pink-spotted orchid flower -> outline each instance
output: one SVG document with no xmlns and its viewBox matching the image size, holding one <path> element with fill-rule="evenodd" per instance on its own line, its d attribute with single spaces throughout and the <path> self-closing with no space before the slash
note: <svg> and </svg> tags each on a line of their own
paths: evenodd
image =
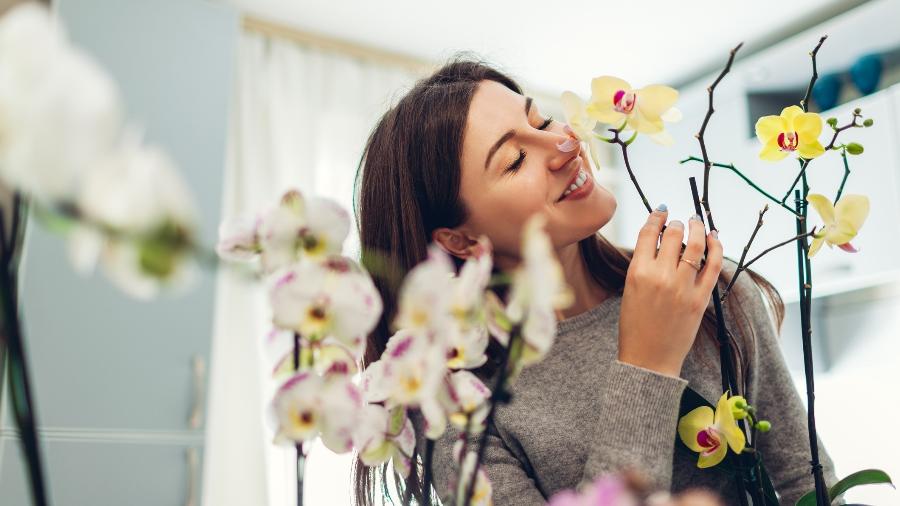
<svg viewBox="0 0 900 506">
<path fill-rule="evenodd" d="M 719 464 L 725 457 L 729 447 L 736 453 L 740 454 L 744 450 L 746 442 L 744 434 L 738 426 L 734 416 L 733 407 L 728 398 L 728 391 L 722 395 L 718 401 L 715 412 L 709 406 L 701 406 L 691 411 L 680 419 L 678 425 L 678 433 L 683 443 L 692 450 L 699 453 L 698 468 L 707 468 Z"/>
<path fill-rule="evenodd" d="M 309 340 L 320 340 L 330 336 L 347 345 L 354 348 L 359 344 L 361 336 L 370 332 L 377 322 L 382 310 L 381 299 L 369 275 L 353 261 L 345 257 L 333 256 L 319 263 L 309 262 L 297 263 L 274 277 L 275 281 L 270 290 L 270 300 L 273 311 L 273 322 L 276 327 L 292 330 Z"/>
<path fill-rule="evenodd" d="M 816 210 L 824 222 L 824 227 L 816 232 L 810 245 L 808 254 L 810 258 L 818 252 L 823 243 L 831 247 L 836 246 L 845 251 L 853 253 L 859 251 L 848 242 L 855 237 L 869 214 L 869 198 L 863 195 L 848 194 L 842 196 L 834 206 L 828 198 L 820 194 L 809 194 L 806 199 Z"/>
<path fill-rule="evenodd" d="M 439 339 L 442 330 L 451 324 L 450 306 L 452 293 L 451 284 L 454 274 L 453 266 L 449 256 L 433 243 L 428 249 L 428 255 L 426 259 L 415 266 L 404 279 L 400 291 L 397 315 L 393 323 L 396 328 L 411 331 L 420 331 L 433 341 Z"/>
<path fill-rule="evenodd" d="M 283 193 L 278 205 L 252 220 L 245 217 L 233 217 L 221 222 L 219 230 L 219 241 L 216 249 L 220 257 L 233 261 L 252 261 L 258 256 L 261 262 L 263 271 L 268 274 L 302 260 L 321 261 L 340 253 L 349 231 L 350 221 L 347 212 L 335 202 L 329 199 L 315 197 L 307 199 L 296 189 Z"/>
<path fill-rule="evenodd" d="M 804 112 L 799 106 L 793 105 L 783 109 L 780 115 L 772 115 L 759 118 L 755 127 L 756 135 L 764 146 L 758 155 L 761 159 L 769 161 L 778 161 L 795 152 L 802 158 L 811 159 L 824 154 L 824 148 L 817 138 L 821 134 L 823 123 L 821 118 L 817 113 Z"/>
<path fill-rule="evenodd" d="M 676 122 L 682 118 L 681 112 L 674 105 L 678 97 L 678 91 L 670 87 L 656 84 L 639 89 L 632 89 L 629 83 L 619 78 L 611 76 L 602 76 L 592 79 L 592 95 L 586 110 L 589 117 L 603 123 L 612 125 L 617 128 L 629 129 L 641 134 L 645 134 L 659 144 L 672 145 L 672 138 L 665 130 L 664 122 Z"/>
<path fill-rule="evenodd" d="M 309 441 L 320 435 L 325 447 L 337 453 L 344 453 L 353 449 L 353 431 L 357 427 L 362 406 L 362 394 L 347 376 L 337 376 L 325 379 L 311 371 L 302 371 L 293 376 L 277 390 L 270 407 L 270 415 L 277 427 L 274 442 L 281 445 Z"/>
</svg>

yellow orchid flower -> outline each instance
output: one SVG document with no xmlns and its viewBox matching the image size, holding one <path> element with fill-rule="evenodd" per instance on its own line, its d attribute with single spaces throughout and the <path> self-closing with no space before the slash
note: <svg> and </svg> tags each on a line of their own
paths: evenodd
<svg viewBox="0 0 900 506">
<path fill-rule="evenodd" d="M 869 198 L 863 195 L 848 194 L 841 196 L 836 205 L 832 205 L 828 198 L 820 194 L 809 194 L 806 199 L 816 210 L 825 223 L 824 227 L 815 234 L 809 249 L 808 255 L 809 259 L 818 252 L 823 243 L 827 243 L 829 247 L 837 246 L 843 250 L 851 253 L 858 251 L 848 242 L 855 237 L 868 215 L 869 211 Z"/>
<path fill-rule="evenodd" d="M 793 105 L 783 109 L 780 115 L 772 115 L 759 118 L 755 127 L 756 135 L 764 146 L 758 155 L 761 159 L 769 161 L 778 161 L 784 158 L 790 153 L 796 151 L 801 158 L 810 159 L 817 157 L 823 154 L 825 150 L 818 138 L 822 130 L 822 119 L 818 114 L 803 111 L 799 106 Z"/>
<path fill-rule="evenodd" d="M 670 87 L 662 85 L 651 85 L 635 90 L 624 80 L 611 76 L 600 76 L 592 80 L 592 95 L 586 109 L 587 115 L 592 119 L 618 127 L 624 123 L 626 127 L 639 133 L 646 134 L 657 143 L 668 145 L 672 143 L 672 137 L 664 130 L 664 122 L 678 122 L 682 116 L 681 112 L 673 107 L 678 97 L 678 91 Z"/>
<path fill-rule="evenodd" d="M 727 391 L 719 399 L 715 412 L 709 406 L 703 406 L 696 408 L 680 419 L 678 426 L 678 432 L 682 442 L 692 450 L 699 453 L 698 468 L 707 468 L 719 464 L 726 456 L 728 447 L 738 454 L 743 451 L 746 443 L 745 436 L 737 424 L 732 409 L 732 404 L 729 400 Z"/>
<path fill-rule="evenodd" d="M 593 130 L 597 124 L 597 120 L 590 117 L 587 113 L 587 104 L 576 94 L 570 91 L 564 91 L 561 96 L 561 102 L 566 123 L 566 132 L 569 136 L 581 141 L 586 142 L 589 154 L 596 170 L 600 170 L 599 154 L 601 150 L 600 142 Z M 566 152 L 565 144 L 557 146 L 561 150 Z"/>
</svg>

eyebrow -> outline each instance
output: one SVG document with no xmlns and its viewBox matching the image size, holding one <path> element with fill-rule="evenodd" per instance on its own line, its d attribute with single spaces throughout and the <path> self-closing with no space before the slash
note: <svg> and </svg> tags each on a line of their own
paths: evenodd
<svg viewBox="0 0 900 506">
<path fill-rule="evenodd" d="M 485 171 L 488 167 L 491 159 L 504 142 L 515 136 L 516 132 L 515 129 L 511 129 L 501 136 L 499 140 L 491 147 L 488 153 L 485 164 Z M 529 115 L 530 109 L 533 101 L 532 97 L 526 97 L 525 106 L 524 110 L 526 117 Z"/>
</svg>

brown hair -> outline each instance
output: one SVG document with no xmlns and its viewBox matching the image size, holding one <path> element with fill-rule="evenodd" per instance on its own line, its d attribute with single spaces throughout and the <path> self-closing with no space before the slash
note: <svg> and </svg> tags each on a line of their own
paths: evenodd
<svg viewBox="0 0 900 506">
<path fill-rule="evenodd" d="M 363 367 L 379 359 L 391 334 L 390 324 L 395 314 L 399 283 L 405 273 L 425 258 L 432 231 L 440 227 L 454 228 L 467 220 L 467 212 L 459 196 L 462 141 L 471 98 L 482 80 L 493 80 L 520 94 L 522 90 L 513 80 L 488 64 L 465 55 L 455 57 L 428 77 L 420 80 L 383 116 L 369 136 L 357 171 L 355 209 L 363 252 L 362 263 L 375 274 L 375 281 L 384 302 L 384 311 L 380 321 L 368 338 Z M 621 295 L 633 250 L 614 246 L 598 233 L 580 241 L 579 250 L 593 279 L 608 293 Z M 381 480 L 382 503 L 389 497 L 387 464 L 368 468 L 357 457 L 352 478 L 355 485 L 354 501 L 358 506 L 375 506 L 376 480 Z M 409 477 L 405 479 L 394 473 L 393 479 L 405 505 L 413 496 L 418 504 L 432 504 L 424 499 L 422 476 L 415 462 L 420 451 L 417 447 Z M 775 310 L 779 329 L 783 320 L 784 306 L 775 288 L 758 274 L 748 269 L 746 273 L 761 287 Z M 747 295 L 736 290 L 729 296 L 730 308 L 738 308 L 743 347 L 751 346 L 753 330 L 742 310 L 740 300 Z M 709 336 L 717 351 L 715 312 L 711 308 L 704 314 L 698 334 Z M 492 339 L 488 350 L 489 362 L 475 374 L 490 376 L 504 349 Z M 732 336 L 739 371 L 747 371 L 746 357 Z M 719 281 L 721 290 L 732 278 L 723 270 Z M 746 375 L 741 374 L 746 392 Z"/>
</svg>

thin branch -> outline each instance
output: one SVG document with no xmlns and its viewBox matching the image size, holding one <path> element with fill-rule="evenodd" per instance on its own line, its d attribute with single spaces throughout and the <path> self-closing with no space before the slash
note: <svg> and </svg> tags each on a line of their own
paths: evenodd
<svg viewBox="0 0 900 506">
<path fill-rule="evenodd" d="M 844 174 L 840 185 L 836 195 L 833 202 L 836 205 L 842 194 L 845 184 L 850 173 L 850 170 L 847 157 L 847 151 L 845 147 L 841 153 L 842 158 L 844 167 Z"/>
<path fill-rule="evenodd" d="M 782 203 L 776 198 L 761 188 L 746 176 L 732 164 L 717 163 L 713 162 L 711 166 L 729 169 L 737 175 L 758 192 L 778 205 L 796 217 L 798 216 L 794 210 Z M 679 163 L 683 164 L 689 161 L 703 162 L 703 160 L 694 156 L 690 156 L 679 162 Z"/>
<path fill-rule="evenodd" d="M 731 281 L 724 291 L 721 300 L 724 301 L 735 282 L 739 274 L 746 269 L 756 261 L 766 254 L 780 247 L 795 241 L 797 241 L 804 237 L 810 237 L 814 235 L 817 229 L 814 226 L 809 232 L 792 237 L 773 246 L 763 251 L 745 264 L 741 265 L 739 264 Z"/>
<path fill-rule="evenodd" d="M 855 128 L 863 126 L 863 125 L 857 123 L 857 119 L 862 118 L 858 108 L 852 112 L 852 121 L 845 125 L 834 129 L 834 133 L 832 138 L 829 144 L 825 148 L 826 152 L 834 148 L 836 143 L 837 138 L 840 132 L 851 128 Z"/>
<path fill-rule="evenodd" d="M 708 109 L 700 130 L 696 137 L 700 144 L 704 165 L 704 172 L 703 195 L 701 202 L 707 216 L 707 222 L 711 230 L 716 229 L 710 209 L 708 196 L 709 182 L 709 174 L 711 165 L 707 151 L 704 136 L 707 126 L 714 111 L 713 100 L 714 90 L 719 83 L 730 70 L 736 54 L 743 44 L 743 41 L 730 51 L 729 58 L 725 67 L 711 86 L 707 88 L 709 98 Z"/>
<path fill-rule="evenodd" d="M 613 139 L 607 141 L 611 143 L 617 144 L 621 147 L 624 163 L 632 182 L 634 185 L 648 213 L 652 213 L 652 209 L 637 180 L 629 161 L 627 149 L 629 142 L 620 138 L 621 128 L 612 128 L 608 130 L 614 134 Z"/>
<path fill-rule="evenodd" d="M 801 106 L 804 112 L 808 112 L 808 106 L 810 97 L 815 83 L 818 78 L 816 59 L 817 54 L 827 37 L 827 35 L 823 35 L 820 39 L 818 43 L 813 50 L 809 53 L 812 61 L 813 73 L 804 97 L 801 102 Z"/>
<path fill-rule="evenodd" d="M 786 202 L 788 198 L 795 188 L 797 184 L 800 180 L 805 174 L 806 169 L 811 161 L 810 159 L 802 159 L 801 157 L 800 161 L 801 169 L 790 187 L 780 202 L 782 205 Z"/>
<path fill-rule="evenodd" d="M 738 264 L 738 271 L 737 269 L 731 281 L 724 291 L 721 297 L 721 301 L 724 302 L 728 294 L 730 289 L 734 282 L 743 265 L 749 250 L 759 230 L 763 224 L 763 217 L 769 208 L 767 203 L 759 213 L 758 220 L 752 233 L 747 243 L 744 248 Z"/>
</svg>

